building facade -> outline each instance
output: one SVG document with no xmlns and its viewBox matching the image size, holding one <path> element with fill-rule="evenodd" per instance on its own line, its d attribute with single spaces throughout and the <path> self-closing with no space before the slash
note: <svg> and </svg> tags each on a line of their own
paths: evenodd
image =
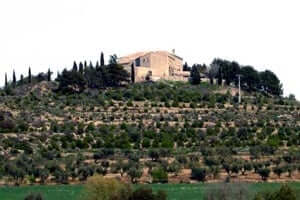
<svg viewBox="0 0 300 200">
<path fill-rule="evenodd" d="M 135 82 L 142 82 L 148 80 L 156 81 L 161 79 L 168 80 L 187 81 L 190 75 L 190 72 L 183 71 L 183 59 L 176 55 L 175 56 L 175 52 L 171 53 L 164 51 L 151 51 L 147 52 L 140 52 L 123 57 L 118 59 L 118 63 L 124 66 L 124 68 L 130 72 L 134 71 Z M 133 66 L 134 70 L 131 70 Z"/>
</svg>

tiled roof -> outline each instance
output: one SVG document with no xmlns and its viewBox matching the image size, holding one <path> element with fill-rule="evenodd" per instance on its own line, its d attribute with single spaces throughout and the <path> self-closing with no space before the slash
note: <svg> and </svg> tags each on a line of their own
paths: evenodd
<svg viewBox="0 0 300 200">
<path fill-rule="evenodd" d="M 168 52 L 169 51 L 146 51 L 144 52 L 139 52 L 132 54 L 122 57 L 121 56 L 118 60 L 118 62 L 122 64 L 123 63 L 129 63 L 138 58 L 147 55 L 145 54 L 156 53 L 162 54 L 169 55 L 169 54 L 174 56 L 180 59 L 182 59 L 182 58 L 178 56 Z"/>
</svg>

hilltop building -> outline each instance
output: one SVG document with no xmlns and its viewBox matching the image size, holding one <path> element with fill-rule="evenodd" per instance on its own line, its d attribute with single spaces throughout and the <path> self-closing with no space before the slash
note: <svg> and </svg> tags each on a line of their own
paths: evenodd
<svg viewBox="0 0 300 200">
<path fill-rule="evenodd" d="M 140 52 L 125 56 L 118 59 L 118 63 L 124 66 L 125 69 L 130 73 L 134 72 L 134 78 L 135 82 L 142 82 L 148 80 L 156 81 L 161 79 L 166 80 L 187 81 L 191 73 L 183 70 L 183 59 L 175 54 L 174 49 L 172 53 L 165 51 L 154 51 Z"/>
</svg>

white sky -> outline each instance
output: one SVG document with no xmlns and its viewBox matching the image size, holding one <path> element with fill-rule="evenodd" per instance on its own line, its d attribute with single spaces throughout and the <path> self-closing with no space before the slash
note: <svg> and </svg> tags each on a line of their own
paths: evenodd
<svg viewBox="0 0 300 200">
<path fill-rule="evenodd" d="M 249 64 L 259 70 L 270 69 L 276 73 L 284 84 L 285 95 L 293 93 L 300 99 L 299 57 L 300 49 L 300 2 L 295 0 L 142 0 L 5 0 L 0 0 L 0 86 L 4 81 L 4 72 L 8 73 L 10 79 L 14 68 L 18 78 L 22 72 L 27 75 L 28 67 L 31 66 L 33 73 L 45 71 L 50 67 L 55 72 L 66 67 L 71 67 L 74 60 L 88 60 L 96 61 L 103 50 L 106 56 L 115 53 L 120 56 L 143 50 L 170 50 L 175 48 L 177 54 L 190 64 L 197 63 L 204 63 L 208 64 L 216 57 L 237 61 L 241 64 Z"/>
</svg>

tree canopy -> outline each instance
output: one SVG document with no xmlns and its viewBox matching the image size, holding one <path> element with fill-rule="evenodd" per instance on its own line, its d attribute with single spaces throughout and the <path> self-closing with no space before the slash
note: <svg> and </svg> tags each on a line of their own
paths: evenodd
<svg viewBox="0 0 300 200">
<path fill-rule="evenodd" d="M 128 72 L 121 65 L 117 64 L 116 60 L 116 56 L 112 56 L 110 64 L 102 66 L 97 63 L 95 68 L 91 62 L 89 66 L 87 66 L 83 69 L 82 63 L 79 64 L 79 71 L 77 68 L 76 62 L 74 62 L 73 69 L 71 70 L 64 69 L 61 75 L 58 76 L 56 80 L 59 82 L 59 91 L 68 92 L 76 92 L 81 93 L 85 88 L 95 89 L 99 89 L 109 87 L 117 87 L 122 85 L 122 83 L 126 83 L 130 81 L 130 77 Z"/>
<path fill-rule="evenodd" d="M 241 75 L 241 85 L 242 89 L 249 91 L 259 91 L 264 92 L 268 94 L 279 96 L 283 94 L 282 84 L 281 84 L 279 79 L 274 72 L 270 71 L 271 70 L 266 70 L 262 72 L 257 71 L 255 68 L 249 65 L 243 66 L 238 63 L 234 61 L 230 61 L 217 58 L 213 60 L 207 73 L 211 83 L 213 83 L 213 79 L 216 78 L 219 85 L 221 85 L 224 79 L 226 85 L 230 85 L 233 83 L 237 86 L 237 75 Z"/>
</svg>

